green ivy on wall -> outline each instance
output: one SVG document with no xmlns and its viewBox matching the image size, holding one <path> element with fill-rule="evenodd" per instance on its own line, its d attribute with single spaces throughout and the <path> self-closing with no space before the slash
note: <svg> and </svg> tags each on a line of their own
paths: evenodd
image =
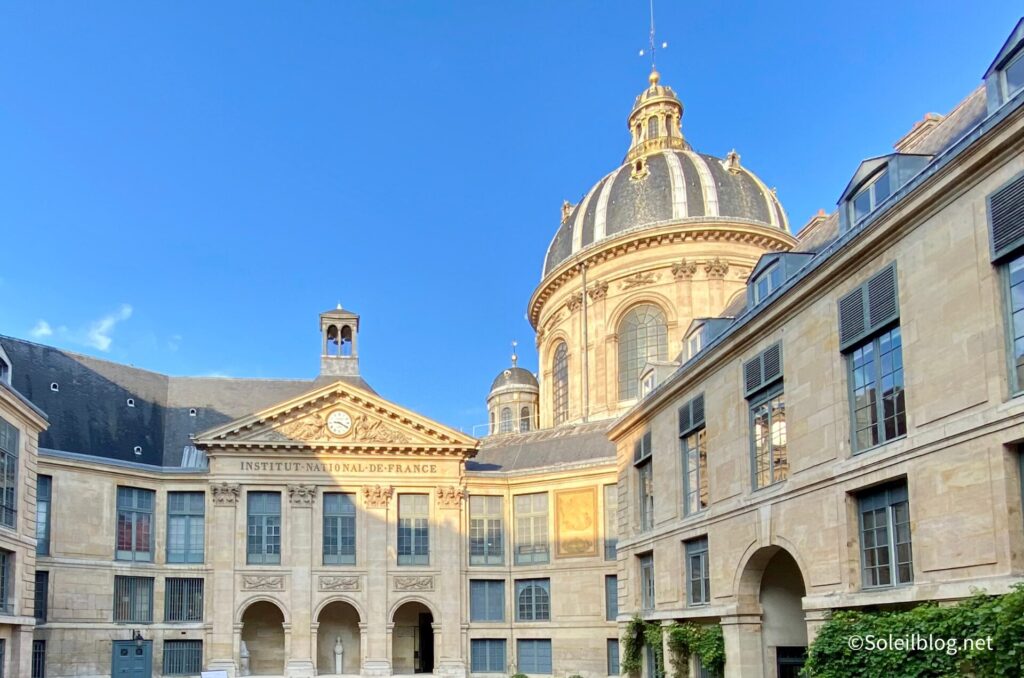
<svg viewBox="0 0 1024 678">
<path fill-rule="evenodd" d="M 1020 584 L 1009 594 L 994 596 L 978 593 L 971 598 L 950 606 L 924 604 L 908 610 L 875 612 L 838 611 L 821 628 L 809 650 L 805 673 L 816 678 L 846 678 L 850 676 L 911 676 L 921 678 L 936 678 L 954 676 L 1024 676 L 1024 584 Z M 903 641 L 932 649 L 869 649 L 870 645 L 895 644 L 895 639 L 910 639 Z M 951 638 L 957 643 L 952 647 L 939 647 Z M 972 644 L 964 645 L 962 639 L 971 639 Z"/>
<path fill-rule="evenodd" d="M 646 622 L 635 615 L 626 627 L 623 639 L 623 656 L 619 667 L 624 674 L 637 675 L 642 671 L 644 645 L 652 648 L 659 676 L 665 673 L 665 661 L 663 643 L 663 633 L 667 631 L 674 677 L 685 678 L 689 675 L 689 658 L 695 654 L 700 657 L 705 667 L 720 674 L 725 664 L 724 638 L 720 627 L 716 625 L 701 625 L 690 622 L 672 624 L 666 627 L 656 622 Z"/>
</svg>

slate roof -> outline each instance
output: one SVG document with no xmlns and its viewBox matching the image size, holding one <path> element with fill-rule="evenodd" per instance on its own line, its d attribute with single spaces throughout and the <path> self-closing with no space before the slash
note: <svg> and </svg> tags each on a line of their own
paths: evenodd
<svg viewBox="0 0 1024 678">
<path fill-rule="evenodd" d="M 510 367 L 498 374 L 492 383 L 491 387 L 491 391 L 508 386 L 529 386 L 534 388 L 538 388 L 538 382 L 535 376 L 526 369 L 518 367 Z"/>
<path fill-rule="evenodd" d="M 613 423 L 613 419 L 597 422 L 563 426 L 519 434 L 506 434 L 490 436 L 484 439 L 475 458 L 466 461 L 466 472 L 494 472 L 511 473 L 536 469 L 592 463 L 612 463 L 615 459 L 615 446 L 607 437 L 607 432 Z"/>
</svg>

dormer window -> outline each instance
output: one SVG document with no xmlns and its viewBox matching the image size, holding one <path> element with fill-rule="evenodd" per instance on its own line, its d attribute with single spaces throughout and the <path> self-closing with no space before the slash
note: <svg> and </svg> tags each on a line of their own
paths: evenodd
<svg viewBox="0 0 1024 678">
<path fill-rule="evenodd" d="M 10 384 L 10 368 L 6 361 L 0 358 L 0 381 Z"/>
<path fill-rule="evenodd" d="M 1012 98 L 1024 88 L 1024 49 L 1022 49 L 1008 62 L 1001 74 L 1001 83 L 1005 99 L 1008 100 Z"/>
<path fill-rule="evenodd" d="M 783 271 L 778 261 L 776 261 L 764 270 L 756 279 L 753 283 L 753 304 L 758 304 L 762 301 L 783 283 Z"/>
<path fill-rule="evenodd" d="M 703 347 L 705 330 L 704 326 L 701 326 L 689 336 L 686 342 L 686 358 L 687 360 L 691 359 L 698 354 Z"/>
<path fill-rule="evenodd" d="M 858 191 L 850 201 L 852 212 L 852 223 L 856 224 L 873 211 L 891 194 L 888 170 L 884 170 L 877 174 L 862 188 Z"/>
<path fill-rule="evenodd" d="M 1017 24 L 989 67 L 984 76 L 985 83 L 987 108 L 990 115 L 1024 90 L 1024 19 L 1020 19 Z"/>
</svg>

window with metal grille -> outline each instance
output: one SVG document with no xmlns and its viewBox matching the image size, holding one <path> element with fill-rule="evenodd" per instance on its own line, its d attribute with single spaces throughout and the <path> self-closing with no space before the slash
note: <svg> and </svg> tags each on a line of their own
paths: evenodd
<svg viewBox="0 0 1024 678">
<path fill-rule="evenodd" d="M 710 605 L 710 581 L 708 547 L 708 540 L 706 536 L 684 542 L 686 557 L 687 585 L 687 604 L 692 606 Z"/>
<path fill-rule="evenodd" d="M 751 401 L 750 415 L 752 447 L 752 473 L 754 490 L 788 478 L 788 442 L 786 426 L 784 394 L 781 383 L 763 393 L 756 399 Z"/>
<path fill-rule="evenodd" d="M 507 670 L 506 657 L 506 639 L 471 639 L 471 673 L 503 673 Z"/>
<path fill-rule="evenodd" d="M 503 407 L 500 412 L 499 423 L 499 433 L 505 434 L 513 432 L 513 416 L 512 409 L 508 407 Z"/>
<path fill-rule="evenodd" d="M 429 565 L 429 496 L 425 494 L 399 494 L 397 547 L 398 551 L 398 565 Z"/>
<path fill-rule="evenodd" d="M 45 678 L 46 674 L 45 668 L 46 664 L 46 640 L 33 640 L 32 648 L 31 669 L 31 678 Z"/>
<path fill-rule="evenodd" d="M 692 515 L 707 508 L 709 499 L 707 465 L 706 439 L 704 409 L 704 397 L 702 393 L 684 404 L 679 410 L 679 431 L 683 461 L 683 501 L 684 515 Z"/>
<path fill-rule="evenodd" d="M 0 525 L 15 528 L 17 509 L 17 475 L 19 451 L 19 431 L 11 424 L 0 418 Z"/>
<path fill-rule="evenodd" d="M 114 581 L 113 622 L 153 623 L 153 591 L 154 579 L 149 577 L 115 576 Z"/>
<path fill-rule="evenodd" d="M 167 577 L 165 581 L 165 622 L 203 622 L 204 590 L 204 580 L 200 578 L 187 578 Z"/>
<path fill-rule="evenodd" d="M 618 512 L 617 514 L 618 494 L 618 488 L 616 484 L 609 484 L 603 486 L 604 508 L 604 556 L 605 560 L 615 560 L 617 556 Z"/>
<path fill-rule="evenodd" d="M 517 643 L 517 672 L 528 674 L 552 674 L 552 648 L 550 639 L 519 639 Z"/>
<path fill-rule="evenodd" d="M 619 642 L 617 638 L 607 639 L 606 655 L 607 657 L 607 674 L 610 676 L 620 676 Z"/>
<path fill-rule="evenodd" d="M 618 588 L 616 575 L 605 575 L 605 599 L 606 621 L 615 621 L 618 615 Z"/>
<path fill-rule="evenodd" d="M 41 624 L 47 622 L 49 572 L 42 570 L 36 570 L 35 575 L 34 598 L 34 615 L 37 623 Z"/>
<path fill-rule="evenodd" d="M 505 580 L 470 580 L 470 620 L 477 622 L 504 622 L 504 592 Z"/>
<path fill-rule="evenodd" d="M 350 493 L 324 493 L 323 507 L 323 564 L 356 564 L 356 514 L 355 495 Z"/>
<path fill-rule="evenodd" d="M 50 555 L 50 548 L 51 501 L 52 485 L 52 477 L 47 475 L 37 475 L 36 536 L 36 555 Z"/>
<path fill-rule="evenodd" d="M 116 556 L 117 560 L 152 561 L 152 523 L 155 492 L 147 489 L 119 486 L 117 490 L 117 541 Z"/>
<path fill-rule="evenodd" d="M 13 614 L 14 610 L 14 577 L 15 555 L 11 550 L 0 549 L 0 612 L 7 614 Z"/>
<path fill-rule="evenodd" d="M 514 496 L 515 522 L 515 561 L 516 565 L 547 563 L 549 559 L 548 518 L 548 493 L 537 493 Z"/>
<path fill-rule="evenodd" d="M 618 393 L 620 401 L 636 398 L 638 393 L 640 372 L 649 360 L 665 360 L 667 356 L 667 326 L 664 313 L 655 305 L 645 304 L 632 308 L 620 322 L 618 328 Z"/>
<path fill-rule="evenodd" d="M 516 581 L 516 621 L 550 621 L 550 579 L 544 579 L 528 579 Z"/>
<path fill-rule="evenodd" d="M 653 554 L 646 554 L 639 557 L 641 609 L 645 611 L 653 610 L 655 605 L 655 591 L 654 568 Z"/>
<path fill-rule="evenodd" d="M 563 423 L 569 419 L 569 386 L 568 363 L 568 351 L 567 344 L 563 341 L 558 344 L 555 350 L 552 367 L 553 411 L 555 425 Z"/>
<path fill-rule="evenodd" d="M 863 587 L 874 588 L 913 583 L 913 569 L 908 491 L 905 481 L 900 481 L 862 493 L 858 498 L 859 507 Z"/>
<path fill-rule="evenodd" d="M 500 565 L 504 563 L 503 550 L 503 501 L 501 496 L 487 496 L 475 495 L 470 497 L 470 565 Z"/>
<path fill-rule="evenodd" d="M 164 640 L 162 669 L 163 675 L 196 675 L 202 671 L 202 640 Z"/>
<path fill-rule="evenodd" d="M 205 492 L 168 492 L 168 503 L 167 563 L 204 563 Z"/>
<path fill-rule="evenodd" d="M 281 557 L 281 496 L 279 492 L 247 492 L 247 564 L 279 564 Z"/>
</svg>

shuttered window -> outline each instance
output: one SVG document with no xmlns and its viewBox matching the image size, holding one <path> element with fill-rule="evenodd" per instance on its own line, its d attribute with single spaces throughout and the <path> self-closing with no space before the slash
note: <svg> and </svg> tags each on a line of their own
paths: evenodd
<svg viewBox="0 0 1024 678">
<path fill-rule="evenodd" d="M 999 264 L 1015 254 L 1019 253 L 1024 243 L 1024 172 L 989 196 L 988 206 L 991 236 L 992 261 Z"/>
<path fill-rule="evenodd" d="M 505 580 L 470 580 L 470 620 L 474 622 L 504 622 Z"/>
<path fill-rule="evenodd" d="M 877 273 L 865 283 L 839 299 L 839 322 L 840 350 L 846 351 L 867 337 L 884 329 L 898 320 L 899 312 L 897 289 L 897 272 L 895 264 L 891 264 Z"/>
<path fill-rule="evenodd" d="M 517 641 L 517 668 L 519 673 L 532 674 L 552 674 L 552 652 L 551 639 L 522 639 Z"/>
<path fill-rule="evenodd" d="M 500 673 L 504 674 L 507 668 L 506 661 L 506 639 L 471 639 L 471 673 Z"/>
<path fill-rule="evenodd" d="M 704 408 L 704 395 L 700 394 L 683 405 L 678 411 L 680 440 L 683 465 L 684 515 L 691 515 L 705 509 L 708 505 L 707 457 Z"/>
<path fill-rule="evenodd" d="M 767 348 L 752 359 L 746 362 L 743 367 L 745 393 L 745 397 L 749 398 L 753 395 L 781 380 L 783 376 L 782 357 L 782 350 L 781 343 L 777 343 Z"/>
</svg>

